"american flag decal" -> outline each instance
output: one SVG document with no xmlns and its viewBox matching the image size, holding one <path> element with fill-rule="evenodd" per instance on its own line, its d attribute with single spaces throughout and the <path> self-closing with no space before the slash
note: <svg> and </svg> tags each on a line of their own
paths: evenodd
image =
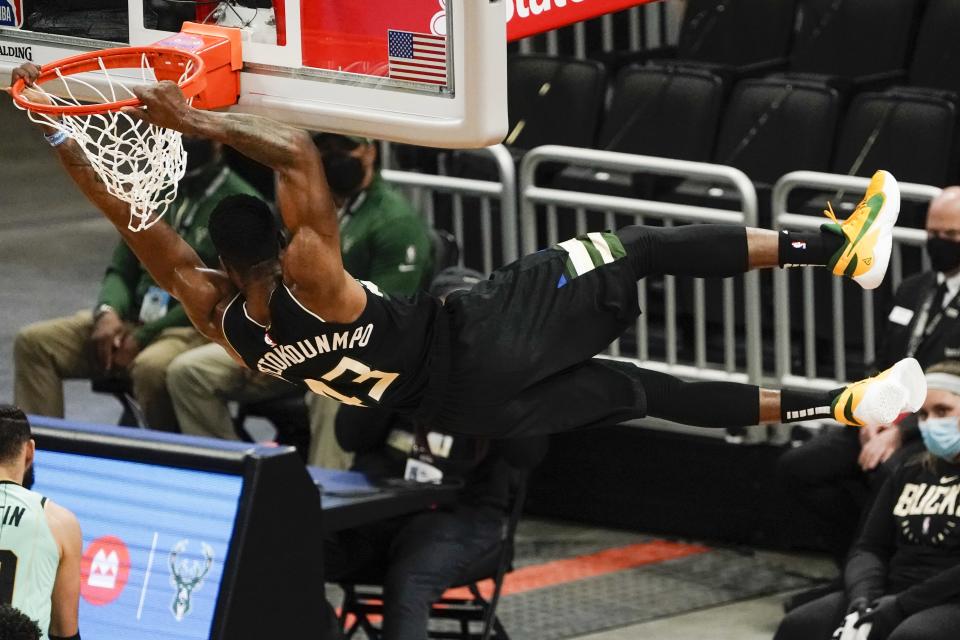
<svg viewBox="0 0 960 640">
<path fill-rule="evenodd" d="M 388 77 L 395 79 L 443 85 L 447 85 L 446 41 L 445 36 L 416 33 L 406 31 L 388 30 Z"/>
</svg>

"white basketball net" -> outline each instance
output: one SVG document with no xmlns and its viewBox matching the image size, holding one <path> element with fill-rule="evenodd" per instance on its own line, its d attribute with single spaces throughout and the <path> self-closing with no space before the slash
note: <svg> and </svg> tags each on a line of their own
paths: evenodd
<svg viewBox="0 0 960 640">
<path fill-rule="evenodd" d="M 28 109 L 28 116 L 34 122 L 51 126 L 67 134 L 76 141 L 110 193 L 130 205 L 129 230 L 137 232 L 147 229 L 160 220 L 177 195 L 177 185 L 185 174 L 186 157 L 180 132 L 146 123 L 119 111 L 94 114 L 53 116 Z M 106 85 L 109 94 L 77 76 L 57 74 L 68 97 L 59 96 L 45 90 L 38 84 L 30 87 L 46 95 L 55 105 L 74 106 L 82 104 L 75 95 L 99 96 L 104 103 L 135 97 L 131 89 L 118 79 L 111 78 L 102 58 L 98 58 L 100 83 Z M 146 55 L 141 58 L 141 72 L 143 83 L 156 82 Z M 192 72 L 192 62 L 188 62 L 181 81 Z M 123 90 L 118 98 L 118 89 Z"/>
</svg>

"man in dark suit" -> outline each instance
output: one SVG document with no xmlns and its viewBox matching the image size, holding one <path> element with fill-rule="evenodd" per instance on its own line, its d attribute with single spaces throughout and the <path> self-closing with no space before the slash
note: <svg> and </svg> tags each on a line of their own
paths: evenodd
<svg viewBox="0 0 960 640">
<path fill-rule="evenodd" d="M 897 424 L 861 429 L 835 429 L 830 427 L 802 446 L 786 452 L 779 461 L 779 474 L 784 487 L 799 501 L 825 521 L 832 553 L 841 566 L 856 533 L 862 512 L 866 512 L 876 490 L 901 461 L 923 448 L 915 421 L 912 416 Z M 927 247 L 933 269 L 906 278 L 896 292 L 881 339 L 874 368 L 880 371 L 903 357 L 915 357 L 924 368 L 942 360 L 960 357 L 960 241 L 960 186 L 946 188 L 930 205 L 926 221 Z"/>
</svg>

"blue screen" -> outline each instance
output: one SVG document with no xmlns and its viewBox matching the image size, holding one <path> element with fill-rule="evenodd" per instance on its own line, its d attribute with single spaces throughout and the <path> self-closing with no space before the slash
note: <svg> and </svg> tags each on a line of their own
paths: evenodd
<svg viewBox="0 0 960 640">
<path fill-rule="evenodd" d="M 82 528 L 84 557 L 81 574 L 80 629 L 84 638 L 132 640 L 209 639 L 225 562 L 237 512 L 243 479 L 239 476 L 49 451 L 37 451 L 35 462 L 36 482 L 33 489 L 75 512 Z"/>
</svg>

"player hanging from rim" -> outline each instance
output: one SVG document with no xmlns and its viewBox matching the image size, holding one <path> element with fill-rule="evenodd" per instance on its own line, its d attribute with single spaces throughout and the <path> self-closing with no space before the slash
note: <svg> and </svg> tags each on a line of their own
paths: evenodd
<svg viewBox="0 0 960 640">
<path fill-rule="evenodd" d="M 163 221 L 140 233 L 129 232 L 127 205 L 108 194 L 76 143 L 68 140 L 56 147 L 63 165 L 84 193 L 110 220 L 160 285 L 180 300 L 198 330 L 223 346 L 246 366 L 291 381 L 303 381 L 314 391 L 352 405 L 378 404 L 407 414 L 433 428 L 481 436 L 525 435 L 609 424 L 649 415 L 696 426 L 729 427 L 830 416 L 848 426 L 892 422 L 901 412 L 917 410 L 925 397 L 924 378 L 916 361 L 905 360 L 875 377 L 829 392 L 778 391 L 727 382 L 688 382 L 629 364 L 592 358 L 633 324 L 639 312 L 636 281 L 648 275 L 667 274 L 700 277 L 729 277 L 751 269 L 789 265 L 824 265 L 870 289 L 881 283 L 889 260 L 892 232 L 900 208 L 895 178 L 878 171 L 863 201 L 847 221 L 824 224 L 820 232 L 791 234 L 725 225 L 694 225 L 672 228 L 629 226 L 612 233 L 592 233 L 525 257 L 494 272 L 489 280 L 442 303 L 424 293 L 408 300 L 385 297 L 372 284 L 355 281 L 342 267 L 336 212 L 315 146 L 306 131 L 258 116 L 203 111 L 191 108 L 173 82 L 134 89 L 145 107 L 126 112 L 154 124 L 226 144 L 276 171 L 277 203 L 291 240 L 283 248 L 268 205 L 250 196 L 225 198 L 211 215 L 209 230 L 222 262 L 222 270 L 209 269 Z M 14 71 L 13 79 L 36 80 L 39 70 L 28 63 Z"/>
</svg>

